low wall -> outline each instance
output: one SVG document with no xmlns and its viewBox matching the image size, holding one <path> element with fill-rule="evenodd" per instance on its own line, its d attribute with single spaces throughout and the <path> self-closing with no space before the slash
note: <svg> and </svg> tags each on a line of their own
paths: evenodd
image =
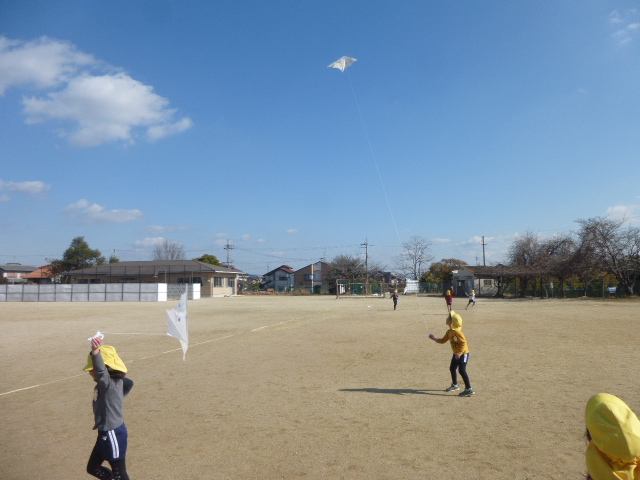
<svg viewBox="0 0 640 480">
<path fill-rule="evenodd" d="M 167 284 L 161 283 L 156 284 L 142 283 L 114 283 L 112 284 L 55 284 L 33 285 L 0 285 L 0 302 L 104 302 L 137 301 L 150 302 L 167 301 Z"/>
</svg>

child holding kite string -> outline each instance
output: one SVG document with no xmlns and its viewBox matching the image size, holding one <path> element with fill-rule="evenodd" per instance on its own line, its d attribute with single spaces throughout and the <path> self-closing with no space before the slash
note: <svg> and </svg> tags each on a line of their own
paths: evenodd
<svg viewBox="0 0 640 480">
<path fill-rule="evenodd" d="M 128 434 L 122 411 L 125 398 L 133 386 L 134 382 L 126 377 L 127 368 L 118 355 L 114 347 L 103 344 L 101 336 L 97 335 L 91 339 L 91 351 L 84 371 L 88 371 L 96 383 L 93 399 L 93 409 L 95 421 L 93 429 L 99 431 L 96 442 L 87 465 L 87 473 L 100 479 L 129 480 L 125 461 L 128 439 Z M 111 469 L 101 466 L 105 460 L 109 462 Z"/>
<path fill-rule="evenodd" d="M 452 310 L 446 320 L 446 325 L 450 328 L 441 339 L 436 338 L 431 332 L 429 338 L 438 343 L 445 343 L 449 341 L 453 351 L 453 355 L 450 366 L 450 370 L 452 381 L 452 385 L 444 391 L 448 392 L 460 390 L 457 380 L 457 372 L 459 372 L 465 384 L 465 390 L 458 395 L 460 396 L 467 397 L 475 394 L 470 382 L 466 369 L 469 359 L 469 350 L 467 341 L 462 329 L 462 320 L 461 316 Z"/>
</svg>

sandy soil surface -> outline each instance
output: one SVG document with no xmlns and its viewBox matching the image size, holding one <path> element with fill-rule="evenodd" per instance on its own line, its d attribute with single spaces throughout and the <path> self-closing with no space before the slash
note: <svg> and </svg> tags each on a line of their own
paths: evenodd
<svg viewBox="0 0 640 480">
<path fill-rule="evenodd" d="M 388 299 L 339 299 L 332 297 L 257 297 L 208 298 L 190 302 L 190 346 L 185 363 L 178 341 L 166 335 L 166 311 L 177 303 L 0 303 L 0 478 L 5 480 L 90 478 L 84 469 L 95 440 L 91 407 L 93 381 L 82 369 L 89 349 L 88 338 L 98 330 L 106 332 L 106 342 L 116 346 L 136 384 L 124 407 L 129 434 L 128 469 L 132 479 L 452 479 L 581 479 L 584 472 L 584 406 L 592 394 L 606 391 L 621 397 L 640 415 L 640 301 L 478 299 L 477 307 L 464 311 L 465 299 L 455 299 L 454 308 L 461 314 L 472 354 L 468 369 L 476 395 L 468 399 L 443 390 L 449 386 L 450 347 L 427 340 L 428 330 L 440 337 L 445 333 L 446 306 L 442 297 L 401 297 L 397 312 Z"/>
</svg>

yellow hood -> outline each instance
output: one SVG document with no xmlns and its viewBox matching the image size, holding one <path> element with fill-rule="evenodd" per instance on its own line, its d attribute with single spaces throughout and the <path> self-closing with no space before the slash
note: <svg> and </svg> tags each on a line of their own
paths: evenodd
<svg viewBox="0 0 640 480">
<path fill-rule="evenodd" d="M 453 311 L 452 310 L 450 314 L 452 319 L 452 323 L 451 328 L 454 329 L 461 329 L 462 327 L 462 317 L 458 314 Z"/>
<path fill-rule="evenodd" d="M 124 363 L 120 358 L 117 353 L 115 347 L 107 345 L 103 345 L 99 348 L 103 358 L 104 364 L 110 367 L 114 370 L 122 371 L 126 373 L 127 369 Z M 87 371 L 94 369 L 91 353 L 88 356 L 88 362 L 83 370 Z"/>
<path fill-rule="evenodd" d="M 587 468 L 593 480 L 621 479 L 626 480 L 640 480 L 640 468 L 638 464 L 640 460 L 640 422 L 632 410 L 621 399 L 606 393 L 601 393 L 594 396 L 588 401 L 586 409 L 586 425 L 592 439 L 586 451 L 586 458 Z"/>
</svg>

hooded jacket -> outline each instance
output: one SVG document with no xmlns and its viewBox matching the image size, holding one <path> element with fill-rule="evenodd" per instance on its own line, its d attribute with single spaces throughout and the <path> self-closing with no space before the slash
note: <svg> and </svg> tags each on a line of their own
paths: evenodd
<svg viewBox="0 0 640 480">
<path fill-rule="evenodd" d="M 640 480 L 640 422 L 632 410 L 621 399 L 606 393 L 601 393 L 594 396 L 588 401 L 586 409 L 586 423 L 591 439 L 586 451 L 586 462 L 588 471 L 593 480 Z"/>
<path fill-rule="evenodd" d="M 452 323 L 450 328 L 441 339 L 436 339 L 436 343 L 445 343 L 449 341 L 454 354 L 461 354 L 461 355 L 469 353 L 469 350 L 465 335 L 462 331 L 462 317 L 453 311 L 451 313 Z"/>
</svg>

